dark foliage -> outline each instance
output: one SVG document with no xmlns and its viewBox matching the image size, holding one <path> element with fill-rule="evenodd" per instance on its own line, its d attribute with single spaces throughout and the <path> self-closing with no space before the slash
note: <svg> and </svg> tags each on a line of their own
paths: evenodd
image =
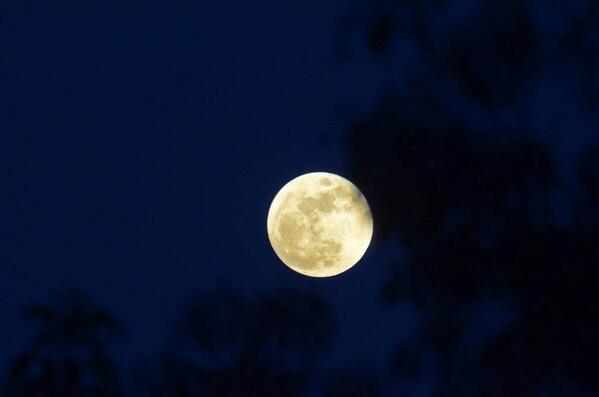
<svg viewBox="0 0 599 397">
<path fill-rule="evenodd" d="M 107 349 L 109 343 L 123 333 L 118 322 L 106 311 L 78 292 L 68 292 L 53 299 L 48 303 L 31 306 L 26 312 L 26 318 L 36 325 L 37 331 L 32 345 L 14 361 L 7 378 L 6 395 L 18 397 L 109 397 L 121 395 L 118 368 L 112 360 Z"/>
<path fill-rule="evenodd" d="M 587 88 L 597 86 L 596 40 L 599 26 L 589 20 L 598 12 L 595 2 L 577 2 L 583 11 L 575 17 L 560 16 L 559 29 L 549 32 L 540 25 L 537 7 L 525 2 L 491 1 L 464 11 L 470 16 L 452 24 L 446 16 L 448 10 L 459 2 L 435 2 L 373 1 L 363 11 L 374 22 L 356 32 L 365 34 L 367 47 L 376 59 L 395 50 L 394 42 L 411 40 L 421 48 L 414 69 L 401 76 L 405 84 L 390 88 L 370 114 L 354 122 L 351 131 L 353 175 L 372 204 L 381 241 L 395 240 L 407 253 L 407 261 L 396 263 L 382 292 L 387 303 L 403 299 L 416 303 L 426 315 L 420 339 L 421 349 L 436 354 L 440 380 L 438 395 L 456 396 L 559 395 L 565 389 L 577 395 L 599 391 L 596 360 L 599 355 L 599 309 L 595 303 L 599 297 L 599 223 L 597 218 L 599 154 L 596 148 L 586 151 L 577 166 L 582 196 L 565 188 L 551 148 L 539 141 L 530 120 L 544 115 L 531 114 L 525 100 L 541 76 L 570 62 L 580 62 L 584 71 L 575 80 L 573 103 L 580 103 L 580 113 L 596 119 L 597 103 Z M 509 318 L 490 329 L 481 343 L 467 336 L 485 327 L 480 311 L 488 318 Z M 401 375 L 412 372 L 401 357 L 410 356 L 401 345 L 392 364 Z M 500 116 L 506 108 L 513 109 L 516 122 L 511 124 Z M 460 100 L 470 110 L 462 111 L 453 106 Z M 394 65 L 386 63 L 386 73 L 394 74 Z M 389 15 L 394 15 L 397 22 L 389 24 Z M 507 127 L 500 130 L 493 128 L 497 123 Z"/>
<path fill-rule="evenodd" d="M 220 290 L 210 295 L 203 295 L 192 301 L 183 314 L 175 340 L 163 358 L 163 379 L 152 388 L 157 396 L 279 396 L 303 396 L 311 386 L 316 368 L 316 359 L 321 357 L 330 341 L 333 329 L 327 306 L 321 299 L 298 291 L 286 290 L 256 299 L 249 298 L 229 290 Z"/>
</svg>

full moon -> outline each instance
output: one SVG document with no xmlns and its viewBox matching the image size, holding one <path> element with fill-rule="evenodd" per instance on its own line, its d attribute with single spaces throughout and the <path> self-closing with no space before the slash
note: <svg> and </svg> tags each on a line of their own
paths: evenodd
<svg viewBox="0 0 599 397">
<path fill-rule="evenodd" d="M 371 241 L 373 230 L 373 220 L 367 201 L 358 188 L 347 179 L 331 173 L 315 172 L 300 176 L 292 180 L 282 187 L 275 197 L 268 212 L 267 225 L 268 237 L 277 256 L 292 270 L 311 277 L 328 277 L 337 275 L 353 267 L 365 253 Z"/>
</svg>

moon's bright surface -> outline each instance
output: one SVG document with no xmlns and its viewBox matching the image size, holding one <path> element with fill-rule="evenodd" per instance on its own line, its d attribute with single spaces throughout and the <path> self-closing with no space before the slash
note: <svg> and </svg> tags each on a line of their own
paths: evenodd
<svg viewBox="0 0 599 397">
<path fill-rule="evenodd" d="M 358 188 L 347 179 L 331 173 L 315 172 L 300 176 L 287 183 L 276 195 L 270 207 L 267 220 L 267 229 L 270 242 L 277 256 L 290 268 L 304 275 L 315 277 L 329 277 L 342 273 L 356 264 L 365 253 L 371 241 L 373 230 L 373 220 L 367 201 Z"/>
</svg>

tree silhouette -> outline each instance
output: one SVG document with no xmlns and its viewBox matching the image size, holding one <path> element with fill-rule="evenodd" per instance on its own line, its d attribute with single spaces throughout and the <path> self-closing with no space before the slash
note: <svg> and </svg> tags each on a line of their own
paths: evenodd
<svg viewBox="0 0 599 397">
<path fill-rule="evenodd" d="M 316 371 L 315 362 L 327 345 L 333 330 L 327 307 L 321 299 L 299 291 L 284 290 L 254 299 L 232 291 L 225 289 L 197 297 L 184 311 L 176 336 L 163 358 L 161 380 L 150 387 L 156 396 L 273 396 L 277 395 L 302 396 L 311 386 L 312 374 Z"/>
<path fill-rule="evenodd" d="M 339 369 L 331 371 L 325 375 L 325 379 L 321 388 L 323 397 L 337 397 L 352 396 L 356 397 L 383 396 L 387 394 L 385 394 L 383 385 L 375 373 L 363 367 L 355 367 L 353 368 Z"/>
<path fill-rule="evenodd" d="M 569 79 L 564 103 L 591 121 L 593 131 L 599 132 L 597 120 L 598 42 L 598 5 L 591 1 L 578 1 L 576 11 L 560 13 L 559 4 L 546 5 L 512 1 L 491 1 L 468 5 L 458 1 L 422 0 L 370 1 L 345 24 L 348 36 L 359 35 L 373 59 L 378 62 L 389 83 L 372 112 L 353 121 L 350 130 L 352 173 L 370 201 L 377 223 L 379 241 L 394 241 L 406 251 L 406 260 L 394 264 L 382 294 L 388 304 L 404 298 L 420 306 L 423 319 L 417 350 L 434 353 L 439 381 L 438 396 L 562 395 L 564 389 L 574 396 L 599 391 L 599 379 L 594 375 L 599 354 L 599 309 L 596 304 L 599 281 L 598 149 L 589 149 L 576 167 L 582 194 L 565 188 L 564 178 L 554 157 L 555 149 L 537 139 L 537 118 L 557 120 L 566 113 L 537 114 L 532 105 L 536 95 L 577 64 Z M 399 346 L 392 365 L 405 375 L 405 346 Z M 555 20 L 543 20 L 542 12 L 552 11 Z"/>
<path fill-rule="evenodd" d="M 49 302 L 33 305 L 26 312 L 26 318 L 37 326 L 37 331 L 32 345 L 16 359 L 9 372 L 6 389 L 6 396 L 31 397 L 111 397 L 120 395 L 118 369 L 108 354 L 107 345 L 122 332 L 120 326 L 113 316 L 78 292 L 71 291 L 57 296 Z"/>
</svg>

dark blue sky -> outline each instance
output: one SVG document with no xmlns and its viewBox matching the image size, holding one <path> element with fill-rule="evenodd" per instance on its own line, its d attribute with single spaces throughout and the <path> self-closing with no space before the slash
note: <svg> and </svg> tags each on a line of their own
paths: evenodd
<svg viewBox="0 0 599 397">
<path fill-rule="evenodd" d="M 273 255 L 265 233 L 266 212 L 273 196 L 286 181 L 305 172 L 319 170 L 344 173 L 343 104 L 366 100 L 381 88 L 363 77 L 365 64 L 340 65 L 335 59 L 338 19 L 345 10 L 344 2 L 201 2 L 166 6 L 149 3 L 132 10 L 104 4 L 95 8 L 74 3 L 56 11 L 34 1 L 24 5 L 3 5 L 0 20 L 0 170 L 3 191 L 0 198 L 0 345 L 2 367 L 29 342 L 29 327 L 20 319 L 23 307 L 66 288 L 77 287 L 105 305 L 124 321 L 131 335 L 124 351 L 134 355 L 157 354 L 188 291 L 211 289 L 222 279 L 253 294 L 283 286 L 295 285 L 329 294 L 340 306 L 352 307 L 339 313 L 349 320 L 359 312 L 372 312 L 370 302 L 377 298 L 379 274 L 368 258 L 350 273 L 334 280 L 308 280 L 287 270 Z M 350 353 L 359 355 L 368 350 L 365 345 Z"/>
<path fill-rule="evenodd" d="M 158 354 L 189 291 L 211 290 L 224 281 L 253 295 L 291 285 L 325 294 L 336 307 L 342 331 L 337 341 L 343 348 L 331 357 L 341 362 L 348 357 L 363 362 L 412 334 L 416 316 L 407 303 L 385 308 L 378 304 L 387 256 L 402 256 L 399 247 L 373 247 L 357 267 L 335 279 L 310 279 L 293 273 L 278 261 L 268 243 L 265 227 L 268 206 L 281 185 L 299 174 L 319 170 L 345 174 L 345 122 L 356 114 L 351 104 L 363 109 L 385 91 L 385 84 L 406 85 L 403 72 L 423 66 L 417 50 L 410 41 L 396 41 L 390 58 L 377 63 L 360 53 L 347 64 L 335 59 L 340 18 L 347 9 L 347 1 L 247 2 L 146 2 L 130 9 L 116 2 L 65 2 L 61 9 L 33 1 L 0 3 L 0 258 L 0 371 L 31 340 L 30 327 L 22 321 L 21 311 L 30 303 L 45 300 L 50 294 L 73 287 L 83 290 L 122 319 L 131 336 L 120 352 L 127 357 Z M 452 92 L 452 81 L 433 80 L 448 108 L 482 130 L 500 134 L 513 129 L 520 113 L 530 115 L 527 130 L 552 145 L 562 173 L 573 173 L 578 150 L 597 138 L 596 113 L 579 111 L 580 62 L 568 58 L 542 70 L 515 106 L 489 111 Z M 543 37 L 551 38 L 560 23 L 577 16 L 576 0 L 548 11 L 539 6 L 535 22 Z M 455 1 L 446 22 L 458 24 L 467 18 L 472 0 Z M 563 180 L 574 186 L 573 178 Z"/>
</svg>

